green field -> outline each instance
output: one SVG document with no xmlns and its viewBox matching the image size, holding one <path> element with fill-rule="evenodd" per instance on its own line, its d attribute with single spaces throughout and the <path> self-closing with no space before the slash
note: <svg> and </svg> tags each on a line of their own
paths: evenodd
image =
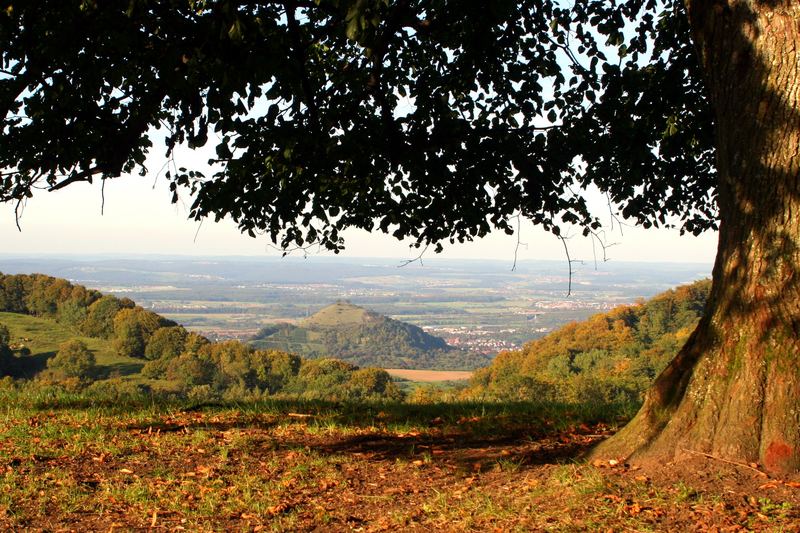
<svg viewBox="0 0 800 533">
<path fill-rule="evenodd" d="M 9 328 L 12 343 L 26 346 L 31 352 L 29 363 L 25 365 L 29 373 L 28 378 L 45 368 L 47 360 L 54 356 L 63 342 L 74 339 L 83 341 L 95 357 L 97 365 L 97 379 L 105 379 L 119 377 L 128 381 L 143 382 L 140 372 L 144 362 L 140 359 L 119 356 L 108 340 L 84 336 L 50 319 L 38 318 L 33 316 L 14 313 L 0 312 L 0 323 Z"/>
</svg>

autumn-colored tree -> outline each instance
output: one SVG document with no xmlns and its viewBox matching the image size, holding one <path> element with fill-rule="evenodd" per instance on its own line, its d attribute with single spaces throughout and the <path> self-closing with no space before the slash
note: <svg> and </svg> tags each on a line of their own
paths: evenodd
<svg viewBox="0 0 800 533">
<path fill-rule="evenodd" d="M 188 332 L 181 326 L 174 326 L 172 327 L 163 327 L 156 330 L 154 332 L 147 342 L 144 354 L 145 358 L 151 360 L 160 359 L 169 359 L 177 356 L 186 351 L 186 343 Z"/>
<path fill-rule="evenodd" d="M 210 341 L 205 337 L 195 332 L 189 332 L 186 337 L 184 345 L 184 348 L 187 353 L 198 353 L 202 347 L 210 343 Z"/>
<path fill-rule="evenodd" d="M 404 397 L 402 392 L 393 381 L 391 377 L 385 370 L 376 368 L 366 368 L 356 370 L 351 374 L 346 385 L 348 399 L 359 400 L 372 400 L 377 399 L 400 400 Z"/>
<path fill-rule="evenodd" d="M 216 369 L 213 363 L 207 359 L 193 354 L 186 353 L 167 361 L 166 375 L 167 379 L 177 382 L 184 388 L 189 388 L 200 385 L 208 385 L 212 383 L 216 374 Z"/>
<path fill-rule="evenodd" d="M 66 280 L 61 278 L 56 278 L 41 274 L 34 274 L 28 278 L 28 284 L 25 288 L 25 305 L 27 312 L 39 316 L 55 317 L 59 305 L 70 298 L 73 288 L 72 284 Z"/>
<path fill-rule="evenodd" d="M 124 307 L 119 299 L 111 295 L 105 295 L 94 302 L 88 307 L 87 316 L 81 328 L 85 335 L 110 339 L 114 334 L 114 317 Z"/>
<path fill-rule="evenodd" d="M 711 287 L 709 279 L 660 294 L 646 302 L 631 306 L 621 306 L 609 312 L 595 315 L 584 321 L 568 324 L 541 338 L 527 343 L 522 349 L 500 353 L 490 366 L 476 372 L 465 395 L 474 398 L 485 397 L 506 400 L 554 400 L 572 402 L 616 402 L 639 403 L 647 387 L 675 356 L 699 321 Z"/>
<path fill-rule="evenodd" d="M 222 389 L 237 383 L 245 388 L 254 386 L 254 375 L 251 368 L 251 356 L 253 349 L 249 346 L 237 341 L 225 341 L 205 345 L 198 352 L 200 356 L 212 362 L 217 370 L 217 386 Z"/>
</svg>

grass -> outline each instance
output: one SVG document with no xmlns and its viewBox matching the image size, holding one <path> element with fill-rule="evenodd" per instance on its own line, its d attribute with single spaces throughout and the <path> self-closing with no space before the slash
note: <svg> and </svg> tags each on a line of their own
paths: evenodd
<svg viewBox="0 0 800 533">
<path fill-rule="evenodd" d="M 774 491 L 747 499 L 730 489 L 708 492 L 697 480 L 653 482 L 632 469 L 598 467 L 581 462 L 578 454 L 613 429 L 620 419 L 630 414 L 614 407 L 547 404 L 346 404 L 273 399 L 256 403 L 201 405 L 138 394 L 86 394 L 30 385 L 0 387 L 0 530 L 42 529 L 51 530 L 145 529 L 303 531 L 312 529 L 382 531 L 405 530 L 484 531 L 672 530 L 736 526 L 790 531 L 800 516 L 795 502 Z M 721 483 L 733 479 L 722 474 Z"/>
<path fill-rule="evenodd" d="M 366 309 L 348 303 L 338 302 L 325 307 L 310 317 L 302 321 L 300 325 L 312 327 L 314 326 L 327 327 L 353 325 L 361 324 L 367 320 L 368 314 Z"/>
<path fill-rule="evenodd" d="M 51 319 L 41 318 L 23 314 L 0 312 L 0 323 L 9 328 L 12 343 L 22 342 L 31 352 L 28 367 L 33 374 L 45 368 L 47 359 L 54 356 L 63 342 L 73 339 L 77 339 L 83 341 L 94 355 L 98 366 L 98 377 L 105 378 L 116 376 L 138 376 L 143 365 L 143 360 L 120 356 L 108 340 L 83 336 L 79 333 L 68 328 Z"/>
</svg>

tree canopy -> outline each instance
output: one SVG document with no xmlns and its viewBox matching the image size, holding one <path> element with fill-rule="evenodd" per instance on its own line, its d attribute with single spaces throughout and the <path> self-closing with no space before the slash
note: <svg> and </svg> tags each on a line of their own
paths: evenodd
<svg viewBox="0 0 800 533">
<path fill-rule="evenodd" d="M 179 192 L 193 192 L 192 218 L 231 216 L 245 233 L 263 233 L 284 248 L 317 244 L 337 251 L 343 244 L 341 230 L 351 227 L 378 230 L 425 245 L 474 239 L 496 228 L 511 233 L 521 215 L 564 239 L 562 227 L 576 224 L 588 235 L 601 226 L 585 195 L 595 189 L 606 195 L 612 218 L 617 212 L 644 226 L 676 224 L 694 234 L 719 223 L 721 238 L 705 315 L 682 349 L 654 382 L 637 417 L 597 452 L 622 458 L 644 453 L 659 462 L 690 449 L 744 463 L 757 462 L 776 472 L 800 472 L 800 388 L 798 328 L 800 321 L 800 154 L 799 4 L 794 0 L 683 1 L 671 0 L 502 0 L 479 4 L 442 0 L 289 0 L 265 2 L 183 0 L 110 2 L 50 0 L 9 5 L 0 16 L 0 170 L 0 200 L 23 202 L 38 188 L 56 190 L 82 180 L 112 178 L 143 167 L 149 150 L 163 138 L 169 158 L 179 145 L 213 148 L 210 173 L 173 164 L 167 174 L 176 202 Z M 28 301 L 38 314 L 59 312 Z"/>
<path fill-rule="evenodd" d="M 175 200 L 186 191 L 193 193 L 192 218 L 232 216 L 244 233 L 263 233 L 284 248 L 317 244 L 336 250 L 344 245 L 340 230 L 350 227 L 379 230 L 423 244 L 472 240 L 496 228 L 512 233 L 519 214 L 559 235 L 564 223 L 580 225 L 586 235 L 600 227 L 598 216 L 587 208 L 585 190 L 596 187 L 608 197 L 609 208 L 646 226 L 675 223 L 695 234 L 715 224 L 712 114 L 704 93 L 683 7 L 676 0 L 579 1 L 570 6 L 549 0 L 505 0 L 473 5 L 447 0 L 286 0 L 271 2 L 188 0 L 109 2 L 48 1 L 12 3 L 0 15 L 0 170 L 0 200 L 22 202 L 39 189 L 56 190 L 79 181 L 104 180 L 145 168 L 145 156 L 162 143 L 169 159 L 177 146 L 209 147 L 211 173 L 173 161 L 165 172 Z"/>
</svg>

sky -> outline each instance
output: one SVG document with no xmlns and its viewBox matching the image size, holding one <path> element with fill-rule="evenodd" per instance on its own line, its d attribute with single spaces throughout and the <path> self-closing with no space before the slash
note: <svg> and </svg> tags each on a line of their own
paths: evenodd
<svg viewBox="0 0 800 533">
<path fill-rule="evenodd" d="M 54 193 L 38 192 L 26 205 L 20 222 L 21 232 L 16 227 L 13 206 L 0 204 L 0 254 L 28 255 L 103 254 L 135 255 L 152 254 L 199 256 L 230 255 L 257 256 L 282 256 L 282 251 L 275 249 L 265 236 L 254 238 L 240 234 L 233 222 L 227 219 L 215 224 L 212 218 L 201 223 L 187 219 L 189 199 L 185 203 L 171 204 L 167 181 L 154 172 L 145 177 L 130 176 L 106 182 L 104 211 L 101 215 L 101 188 L 99 184 L 76 183 Z M 680 236 L 677 229 L 649 229 L 609 224 L 606 228 L 606 257 L 612 261 L 671 262 L 692 262 L 712 264 L 716 253 L 717 233 L 709 231 L 698 237 L 688 235 Z M 564 244 L 550 233 L 523 222 L 518 235 L 510 236 L 497 232 L 472 243 L 446 245 L 443 253 L 425 252 L 422 258 L 475 259 L 492 259 L 509 262 L 531 260 L 566 260 Z M 403 260 L 418 258 L 420 251 L 381 233 L 352 230 L 344 233 L 347 249 L 338 255 L 346 257 L 376 257 Z M 569 258 L 589 262 L 603 259 L 603 250 L 576 230 L 568 240 Z M 183 166 L 206 170 L 212 144 L 196 152 L 178 150 L 176 157 L 191 158 Z M 146 163 L 151 170 L 162 168 L 164 161 L 152 154 Z M 162 152 L 162 132 L 151 132 L 156 147 L 152 152 Z M 602 219 L 607 208 L 601 196 L 593 203 Z M 413 104 L 407 98 L 397 111 Z M 331 256 L 332 252 L 320 251 L 316 255 Z"/>
<path fill-rule="evenodd" d="M 28 201 L 20 221 L 22 232 L 17 230 L 12 206 L 0 204 L 0 253 L 18 255 L 113 254 L 126 255 L 157 254 L 197 256 L 221 255 L 280 256 L 282 251 L 274 249 L 266 237 L 253 238 L 240 234 L 233 222 L 227 219 L 215 224 L 212 218 L 201 223 L 188 220 L 188 205 L 171 203 L 166 180 L 151 175 L 146 177 L 128 176 L 108 181 L 105 188 L 105 209 L 101 215 L 101 190 L 99 184 L 78 183 L 53 193 L 41 191 Z M 689 262 L 712 263 L 716 249 L 717 234 L 709 231 L 699 237 L 679 235 L 678 229 L 646 229 L 629 226 L 621 230 L 616 223 L 613 230 L 607 226 L 607 257 L 612 261 Z M 516 236 L 495 233 L 473 243 L 446 245 L 443 253 L 438 255 L 429 250 L 423 257 L 490 259 L 513 262 L 516 254 L 518 261 L 545 259 L 550 260 L 566 259 L 563 244 L 550 234 L 529 224 L 522 223 L 518 248 Z M 347 249 L 339 255 L 346 257 L 371 257 L 394 258 L 400 261 L 417 257 L 420 251 L 383 234 L 353 230 L 345 234 Z M 602 251 L 597 245 L 593 254 L 591 240 L 582 237 L 576 232 L 568 241 L 571 258 L 588 262 L 602 259 Z M 334 255 L 323 251 L 319 255 Z"/>
</svg>

